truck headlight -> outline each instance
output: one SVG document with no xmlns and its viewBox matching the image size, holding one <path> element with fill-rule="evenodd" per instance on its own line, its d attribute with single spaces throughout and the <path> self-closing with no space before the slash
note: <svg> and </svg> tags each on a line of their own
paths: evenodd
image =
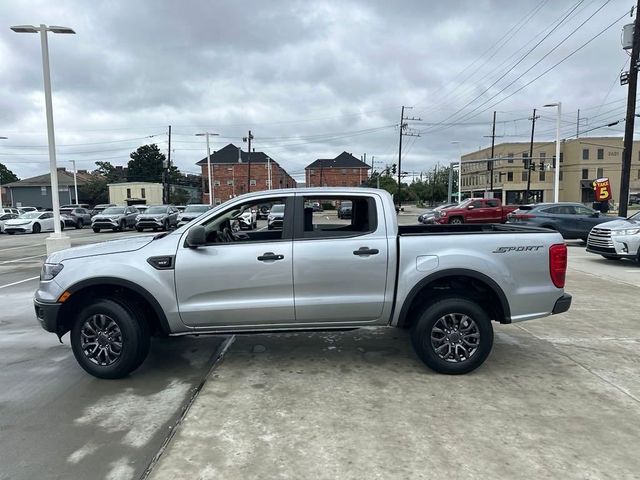
<svg viewBox="0 0 640 480">
<path fill-rule="evenodd" d="M 634 235 L 640 233 L 640 229 L 636 228 L 635 229 L 631 229 L 615 230 L 612 231 L 612 236 Z"/>
<path fill-rule="evenodd" d="M 44 263 L 41 270 L 40 277 L 40 281 L 47 281 L 51 280 L 60 273 L 63 268 L 63 264 L 54 264 Z"/>
</svg>

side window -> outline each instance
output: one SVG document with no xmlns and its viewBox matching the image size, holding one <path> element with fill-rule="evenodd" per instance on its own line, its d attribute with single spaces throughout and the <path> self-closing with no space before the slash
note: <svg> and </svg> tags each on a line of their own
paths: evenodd
<svg viewBox="0 0 640 480">
<path fill-rule="evenodd" d="M 556 214 L 560 213 L 559 211 L 560 207 L 559 206 L 556 206 L 548 208 L 542 210 L 542 212 L 550 214 Z"/>
<path fill-rule="evenodd" d="M 471 204 L 475 209 L 482 208 L 483 206 L 483 202 L 481 200 L 477 200 L 473 202 Z"/>
<path fill-rule="evenodd" d="M 596 212 L 595 211 L 584 206 L 574 206 L 575 210 L 578 215 L 591 215 Z"/>
<path fill-rule="evenodd" d="M 273 197 L 256 199 L 248 202 L 228 208 L 208 220 L 204 224 L 207 244 L 214 244 L 260 242 L 267 242 L 285 239 L 285 218 L 288 218 L 289 212 L 286 208 L 286 197 Z"/>
<path fill-rule="evenodd" d="M 41 219 L 48 219 L 53 217 L 53 214 L 49 212 L 46 213 L 41 216 Z"/>
<path fill-rule="evenodd" d="M 340 196 L 319 198 L 315 197 L 304 197 L 304 204 L 308 205 L 319 201 L 323 207 L 323 211 L 314 212 L 314 208 L 310 206 L 305 207 L 303 213 L 303 219 L 302 238 L 323 238 L 350 237 L 368 234 L 377 229 L 377 217 L 375 201 L 372 197 L 354 196 L 356 197 Z"/>
<path fill-rule="evenodd" d="M 488 207 L 498 207 L 498 201 L 494 199 L 489 199 L 491 200 L 487 200 L 487 203 Z"/>
</svg>

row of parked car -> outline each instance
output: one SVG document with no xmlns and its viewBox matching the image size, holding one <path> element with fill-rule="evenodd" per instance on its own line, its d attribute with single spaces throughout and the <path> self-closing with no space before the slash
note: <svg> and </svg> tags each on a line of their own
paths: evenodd
<svg viewBox="0 0 640 480">
<path fill-rule="evenodd" d="M 609 260 L 618 260 L 622 258 L 628 258 L 640 261 L 640 211 L 627 218 L 604 214 L 599 211 L 579 203 L 566 202 L 543 203 L 515 206 L 511 212 L 506 214 L 504 223 L 516 225 L 539 227 L 557 231 L 566 239 L 578 239 L 586 242 L 588 252 L 598 254 Z M 470 199 L 460 204 L 445 204 L 426 211 L 417 218 L 420 223 L 492 223 L 496 220 L 483 221 L 481 216 L 465 216 L 464 222 L 450 220 L 461 217 L 460 211 L 479 211 L 484 205 L 477 205 L 478 200 L 491 201 L 486 199 Z"/>
<path fill-rule="evenodd" d="M 180 208 L 172 205 L 149 206 L 145 205 L 129 206 L 118 206 L 114 204 L 98 205 L 91 210 L 85 205 L 63 205 L 60 210 L 61 229 L 68 228 L 80 229 L 87 225 L 97 233 L 103 230 L 122 231 L 129 228 L 134 228 L 140 232 L 149 229 L 154 231 L 180 227 L 210 209 L 210 205 L 194 204 Z M 51 210 L 39 210 L 34 207 L 24 207 L 20 209 L 11 207 L 0 208 L 0 233 L 14 234 L 19 233 L 37 233 L 54 230 L 54 216 Z"/>
</svg>

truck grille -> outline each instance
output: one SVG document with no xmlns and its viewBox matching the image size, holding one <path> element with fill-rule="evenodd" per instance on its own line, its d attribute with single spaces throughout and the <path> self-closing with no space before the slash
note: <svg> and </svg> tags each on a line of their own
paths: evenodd
<svg viewBox="0 0 640 480">
<path fill-rule="evenodd" d="M 611 231 L 608 229 L 603 229 L 594 227 L 591 231 L 588 237 L 588 247 L 597 247 L 602 248 L 613 249 L 614 245 L 611 236 Z"/>
</svg>

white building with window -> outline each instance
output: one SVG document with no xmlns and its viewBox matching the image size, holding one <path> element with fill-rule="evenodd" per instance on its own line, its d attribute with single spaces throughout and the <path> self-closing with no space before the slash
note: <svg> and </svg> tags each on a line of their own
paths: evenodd
<svg viewBox="0 0 640 480">
<path fill-rule="evenodd" d="M 161 183 L 141 182 L 125 182 L 121 183 L 108 184 L 109 192 L 109 202 L 119 205 L 132 205 L 136 204 L 159 205 L 163 204 L 163 187 Z"/>
</svg>

